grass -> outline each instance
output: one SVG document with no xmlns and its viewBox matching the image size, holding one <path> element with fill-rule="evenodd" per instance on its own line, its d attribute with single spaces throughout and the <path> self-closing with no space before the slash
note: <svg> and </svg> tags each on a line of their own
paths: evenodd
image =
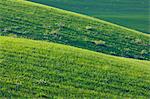
<svg viewBox="0 0 150 99">
<path fill-rule="evenodd" d="M 0 35 L 2 36 L 19 37 L 28 38 L 36 40 L 42 40 L 50 42 L 54 42 L 73 46 L 91 50 L 98 52 L 102 52 L 107 54 L 125 57 L 132 58 L 148 60 L 150 59 L 149 52 L 149 42 L 150 36 L 146 34 L 120 26 L 101 20 L 93 18 L 87 16 L 74 13 L 39 4 L 33 3 L 27 1 L 21 0 L 0 0 L 0 19 L 1 17 L 0 24 Z M 100 41 L 103 41 L 103 44 L 96 44 Z M 96 40 L 96 43 L 92 43 L 95 42 Z"/>
<path fill-rule="evenodd" d="M 4 37 L 0 36 L 0 98 L 14 98 L 18 97 L 23 98 L 67 98 L 101 98 L 140 98 L 142 99 L 150 97 L 150 67 L 150 62 L 146 61 L 116 57 L 82 49 L 69 46 L 46 42 L 40 41 L 29 40 L 20 38 Z"/>
<path fill-rule="evenodd" d="M 150 33 L 149 24 L 150 26 L 149 13 L 149 4 L 150 2 L 147 0 L 106 0 L 71 0 L 73 1 L 67 0 L 28 0 L 31 1 L 36 2 L 52 6 L 67 10 L 71 11 L 88 15 L 95 17 L 112 22 L 130 28 L 146 33 Z"/>
<path fill-rule="evenodd" d="M 149 52 L 149 42 L 150 36 L 147 34 L 113 24 L 102 20 L 55 8 L 22 0 L 0 0 L 0 72 L 0 98 L 65 98 L 69 99 L 76 98 L 80 99 L 87 98 L 150 98 L 150 61 L 145 61 L 150 59 Z M 145 59 L 144 60 L 128 59 L 130 58 Z M 129 57 L 129 58 L 121 58 L 117 56 Z M 115 54 L 116 56 L 110 56 Z"/>
</svg>

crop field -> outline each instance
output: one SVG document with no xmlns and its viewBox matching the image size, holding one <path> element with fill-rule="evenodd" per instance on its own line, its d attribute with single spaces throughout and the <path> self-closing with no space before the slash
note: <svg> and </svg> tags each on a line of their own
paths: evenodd
<svg viewBox="0 0 150 99">
<path fill-rule="evenodd" d="M 33 97 L 36 98 L 96 98 L 119 98 L 123 97 L 130 98 L 146 98 L 150 97 L 150 67 L 150 62 L 146 61 L 136 60 L 132 59 L 120 58 L 99 53 L 77 48 L 69 46 L 52 43 L 45 42 L 41 41 L 35 41 L 31 40 L 6 37 L 0 37 L 0 53 L 2 53 L 2 56 L 0 56 L 0 97 L 7 97 L 14 98 L 12 97 L 29 98 Z"/>
<path fill-rule="evenodd" d="M 146 14 L 147 5 L 143 8 L 143 3 L 138 6 L 139 1 L 132 0 L 130 5 L 127 6 L 129 0 L 124 1 L 125 6 L 119 5 L 124 8 L 128 7 L 129 12 L 125 13 L 125 9 L 118 9 L 120 12 L 120 16 L 116 14 L 118 18 L 116 21 L 116 16 L 108 22 L 100 19 L 88 16 L 87 15 L 98 17 L 100 9 L 99 8 L 92 13 L 91 5 L 93 1 L 85 3 L 85 0 L 81 2 L 78 0 L 73 1 L 63 0 L 59 4 L 60 0 L 44 0 L 38 0 L 35 2 L 40 2 L 41 4 L 36 3 L 25 0 L 0 0 L 0 99 L 27 99 L 93 99 L 134 99 L 149 99 L 150 97 L 150 35 L 145 33 L 146 27 L 145 28 L 146 23 L 133 25 L 131 24 L 136 20 L 136 16 L 132 15 L 133 20 L 128 25 L 132 25 L 135 30 L 114 24 L 116 22 L 124 23 L 129 21 L 132 17 L 124 16 L 125 20 L 118 21 L 123 12 L 126 14 L 132 13 L 131 5 L 135 2 L 135 6 L 132 8 L 137 10 L 137 23 L 142 22 L 139 18 L 139 13 L 142 16 L 144 12 L 143 20 L 147 17 Z M 84 15 L 75 13 L 77 11 L 72 8 L 76 6 L 77 3 L 81 9 L 79 13 L 88 14 Z M 68 1 L 68 4 L 65 9 L 75 12 L 70 12 L 62 9 L 55 8 L 55 5 L 65 7 L 64 6 Z M 116 7 L 110 12 L 113 12 L 106 15 L 111 17 L 115 12 Z M 84 7 L 88 5 L 91 10 L 86 13 Z M 107 10 L 111 9 L 113 4 L 110 4 L 110 8 L 106 9 L 102 6 L 103 10 Z M 50 5 L 50 1 L 54 7 L 43 5 L 42 3 Z M 107 7 L 106 2 L 100 2 Z M 70 9 L 71 3 L 76 4 L 71 8 Z M 116 0 L 120 4 L 121 0 Z M 104 15 L 104 19 L 109 18 Z M 145 5 L 147 1 L 143 0 Z M 97 7 L 101 5 L 97 3 Z M 144 26 L 143 30 L 139 30 Z M 110 0 L 108 1 L 113 2 L 114 0 Z M 95 3 L 99 1 L 95 0 Z M 143 11 L 143 13 L 139 12 Z M 140 26 L 140 28 L 136 27 Z"/>
<path fill-rule="evenodd" d="M 149 47 L 149 43 L 150 35 L 146 34 L 126 28 L 97 19 L 82 15 L 50 7 L 25 1 L 19 0 L 0 0 L 0 10 L 1 8 L 0 15 L 0 35 L 2 36 L 19 37 L 28 38 L 36 40 L 44 40 L 50 42 L 54 42 L 73 46 L 87 49 L 92 50 L 97 52 L 101 52 L 117 56 L 132 58 L 148 60 L 150 59 L 149 53 L 150 51 L 148 45 Z"/>
<path fill-rule="evenodd" d="M 71 11 L 88 15 L 102 19 L 108 21 L 130 28 L 146 33 L 150 33 L 150 26 L 149 28 L 150 22 L 150 14 L 149 7 L 150 1 L 148 0 L 30 0 L 28 1 L 32 1 L 48 5 Z"/>
</svg>

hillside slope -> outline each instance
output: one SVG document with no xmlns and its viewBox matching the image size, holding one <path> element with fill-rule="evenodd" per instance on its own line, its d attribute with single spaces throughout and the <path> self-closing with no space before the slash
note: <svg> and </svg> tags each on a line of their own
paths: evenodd
<svg viewBox="0 0 150 99">
<path fill-rule="evenodd" d="M 92 16 L 105 20 L 121 25 L 141 31 L 146 33 L 150 33 L 150 29 L 149 28 L 150 24 L 149 16 L 150 18 L 149 11 L 149 7 L 150 1 L 148 0 L 28 0 L 48 5 L 71 11 L 88 15 Z"/>
<path fill-rule="evenodd" d="M 120 98 L 124 97 L 137 98 L 146 98 L 150 97 L 150 62 L 137 60 L 132 59 L 120 58 L 99 53 L 90 51 L 68 46 L 53 43 L 49 43 L 40 41 L 36 41 L 24 39 L 20 39 L 7 37 L 0 37 L 0 93 L 0 97 L 7 97 L 34 98 L 42 97 L 45 98 L 62 98 L 60 97 L 67 98 L 98 98 L 102 97 L 109 98 Z"/>
<path fill-rule="evenodd" d="M 0 24 L 0 35 L 5 36 L 13 36 L 29 38 L 39 40 L 51 41 L 55 42 L 74 46 L 91 50 L 108 54 L 126 57 L 141 59 L 149 60 L 150 59 L 149 52 L 149 42 L 150 36 L 149 36 L 145 34 L 116 25 L 97 19 L 82 15 L 65 11 L 51 7 L 46 6 L 29 2 L 22 0 L 0 0 L 0 19 L 1 17 Z"/>
</svg>

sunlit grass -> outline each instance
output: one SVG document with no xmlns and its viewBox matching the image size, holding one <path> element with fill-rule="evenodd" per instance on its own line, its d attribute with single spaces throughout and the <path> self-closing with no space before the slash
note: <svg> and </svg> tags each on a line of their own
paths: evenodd
<svg viewBox="0 0 150 99">
<path fill-rule="evenodd" d="M 120 58 L 112 56 L 86 50 L 68 46 L 40 41 L 36 41 L 24 39 L 20 39 L 7 37 L 0 37 L 0 52 L 4 56 L 0 56 L 0 71 L 0 97 L 7 97 L 34 98 L 63 98 L 120 98 L 148 98 L 150 95 L 149 87 L 150 81 L 150 62 L 124 58 Z"/>
</svg>

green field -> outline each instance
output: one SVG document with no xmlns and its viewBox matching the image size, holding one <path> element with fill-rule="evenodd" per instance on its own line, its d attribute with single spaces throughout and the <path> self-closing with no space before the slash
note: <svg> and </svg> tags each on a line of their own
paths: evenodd
<svg viewBox="0 0 150 99">
<path fill-rule="evenodd" d="M 97 99 L 101 98 L 108 99 L 150 99 L 150 55 L 149 44 L 150 36 L 141 32 L 110 23 L 102 20 L 79 14 L 59 9 L 53 7 L 26 1 L 27 0 L 0 0 L 0 99 L 10 98 L 11 99 L 23 98 L 36 99 Z M 56 0 L 57 3 L 60 0 Z"/>
<path fill-rule="evenodd" d="M 118 56 L 133 58 L 149 60 L 150 58 L 149 53 L 150 51 L 148 45 L 149 47 L 149 42 L 150 36 L 147 35 L 137 31 L 132 30 L 119 26 L 106 22 L 101 20 L 78 14 L 50 7 L 28 2 L 15 0 L 0 0 L 0 10 L 1 8 L 0 15 L 1 18 L 0 23 L 0 35 L 5 36 L 11 36 L 27 38 L 38 40 L 42 40 L 64 44 L 70 45 L 95 51 Z"/>
<path fill-rule="evenodd" d="M 8 97 L 13 98 L 17 97 L 24 98 L 39 98 L 37 97 L 46 98 L 69 98 L 67 99 L 74 98 L 78 99 L 81 98 L 116 98 L 135 98 L 148 99 L 150 96 L 150 67 L 150 62 L 146 61 L 136 60 L 132 59 L 120 58 L 99 53 L 77 48 L 58 44 L 39 41 L 34 41 L 32 40 L 3 37 L 0 36 L 0 55 L 1 53 L 0 60 L 0 97 Z"/>
<path fill-rule="evenodd" d="M 102 19 L 130 28 L 146 33 L 150 33 L 150 28 L 149 30 L 150 25 L 150 21 L 149 16 L 150 18 L 149 11 L 149 4 L 150 4 L 149 0 L 30 0 L 28 1 L 32 1 L 48 5 L 60 8 L 67 10 L 84 14 L 88 15 Z"/>
</svg>

